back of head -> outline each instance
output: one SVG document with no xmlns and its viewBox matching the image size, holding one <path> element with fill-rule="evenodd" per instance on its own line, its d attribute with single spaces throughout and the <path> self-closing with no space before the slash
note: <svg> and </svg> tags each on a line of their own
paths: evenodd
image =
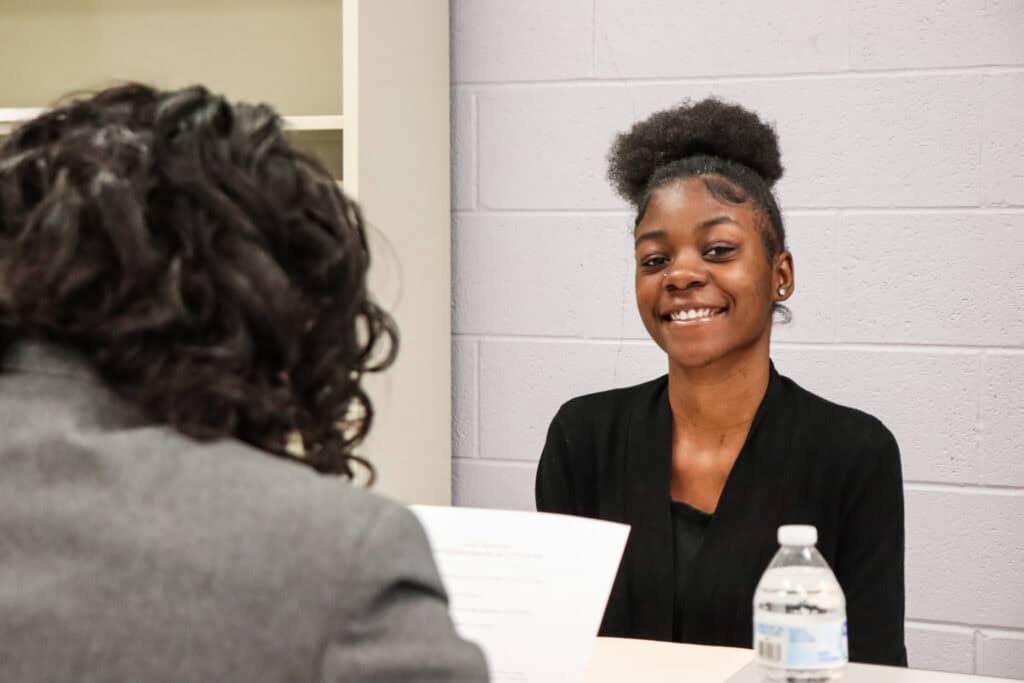
<svg viewBox="0 0 1024 683">
<path fill-rule="evenodd" d="M 35 338 L 70 347 L 82 354 L 111 388 L 155 419 L 197 439 L 235 437 L 272 454 L 305 462 L 319 471 L 352 476 L 354 464 L 368 464 L 352 452 L 368 431 L 374 411 L 361 385 L 362 373 L 387 367 L 396 351 L 397 333 L 391 318 L 371 300 L 365 284 L 369 258 L 361 213 L 317 162 L 292 147 L 283 135 L 281 118 L 266 105 L 233 104 L 199 86 L 167 92 L 141 85 L 125 85 L 64 104 L 19 127 L 0 147 L 0 345 Z M 288 446 L 298 434 L 302 449 Z"/>
</svg>

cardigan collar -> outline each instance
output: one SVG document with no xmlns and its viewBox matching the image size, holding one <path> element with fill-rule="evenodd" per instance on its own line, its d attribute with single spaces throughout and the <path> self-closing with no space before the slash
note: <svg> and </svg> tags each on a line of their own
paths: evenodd
<svg viewBox="0 0 1024 683">
<path fill-rule="evenodd" d="M 664 549 L 673 543 L 671 512 L 672 442 L 672 415 L 668 397 L 668 380 L 666 376 L 654 384 L 646 400 L 637 402 L 630 420 L 624 471 L 624 516 L 632 528 L 630 541 L 635 557 L 641 557 L 646 564 L 644 586 L 635 581 L 628 589 L 635 597 L 631 604 L 642 606 L 642 613 L 631 615 L 646 637 L 672 640 L 674 611 L 674 555 Z M 710 589 L 716 578 L 716 569 L 699 560 L 702 555 L 746 542 L 742 528 L 752 528 L 744 519 L 752 515 L 763 519 L 767 515 L 778 515 L 778 500 L 771 497 L 771 491 L 776 489 L 766 479 L 782 476 L 783 469 L 775 460 L 784 457 L 786 449 L 765 443 L 765 435 L 779 431 L 764 427 L 778 421 L 786 386 L 771 363 L 768 387 L 757 410 L 744 444 L 729 475 L 697 556 L 686 594 L 696 594 Z M 700 637 L 683 628 L 683 637 L 689 640 Z"/>
</svg>

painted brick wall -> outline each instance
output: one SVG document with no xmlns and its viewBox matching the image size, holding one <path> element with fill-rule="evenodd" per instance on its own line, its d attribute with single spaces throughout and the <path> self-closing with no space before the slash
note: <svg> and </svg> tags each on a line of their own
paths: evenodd
<svg viewBox="0 0 1024 683">
<path fill-rule="evenodd" d="M 795 321 L 774 333 L 773 355 L 781 371 L 823 396 L 873 412 L 890 426 L 902 446 L 906 483 L 908 546 L 908 638 L 912 666 L 1024 678 L 1024 3 L 1020 0 L 779 0 L 769 3 L 740 0 L 452 0 L 453 128 L 454 497 L 458 505 L 531 509 L 534 469 L 549 421 L 560 404 L 574 395 L 643 381 L 664 373 L 665 358 L 646 338 L 633 304 L 630 212 L 604 181 L 606 151 L 614 133 L 659 108 L 713 93 L 749 105 L 778 126 L 787 173 L 778 188 L 796 262 Z"/>
</svg>

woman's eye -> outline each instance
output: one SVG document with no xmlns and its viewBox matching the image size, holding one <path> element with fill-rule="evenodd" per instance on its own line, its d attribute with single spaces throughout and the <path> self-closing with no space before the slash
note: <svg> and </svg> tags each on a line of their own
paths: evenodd
<svg viewBox="0 0 1024 683">
<path fill-rule="evenodd" d="M 728 245 L 714 245 L 705 250 L 705 256 L 712 258 L 723 258 L 728 256 L 735 251 L 735 247 Z"/>
<path fill-rule="evenodd" d="M 641 266 L 650 268 L 653 267 L 658 267 L 663 265 L 669 261 L 665 256 L 650 256 L 648 257 L 642 258 L 640 262 Z"/>
</svg>

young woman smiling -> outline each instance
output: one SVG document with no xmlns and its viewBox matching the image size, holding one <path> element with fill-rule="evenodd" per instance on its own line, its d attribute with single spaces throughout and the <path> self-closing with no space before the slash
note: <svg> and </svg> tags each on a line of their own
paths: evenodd
<svg viewBox="0 0 1024 683">
<path fill-rule="evenodd" d="M 769 355 L 774 314 L 789 315 L 782 303 L 791 296 L 795 285 L 793 257 L 787 249 L 783 222 L 771 186 L 783 175 L 776 134 L 751 111 L 710 98 L 654 114 L 618 137 L 611 151 L 609 177 L 621 195 L 637 208 L 635 227 L 636 299 L 645 328 L 667 357 L 668 374 L 645 384 L 575 398 L 562 406 L 551 423 L 536 477 L 537 510 L 607 519 L 632 525 L 631 536 L 603 618 L 602 635 L 751 647 L 752 601 L 757 581 L 777 548 L 775 529 L 784 523 L 814 524 L 819 530 L 818 547 L 835 571 L 847 598 L 850 658 L 854 661 L 904 665 L 904 522 L 900 455 L 892 434 L 873 416 L 823 400 L 776 372 Z"/>
</svg>

